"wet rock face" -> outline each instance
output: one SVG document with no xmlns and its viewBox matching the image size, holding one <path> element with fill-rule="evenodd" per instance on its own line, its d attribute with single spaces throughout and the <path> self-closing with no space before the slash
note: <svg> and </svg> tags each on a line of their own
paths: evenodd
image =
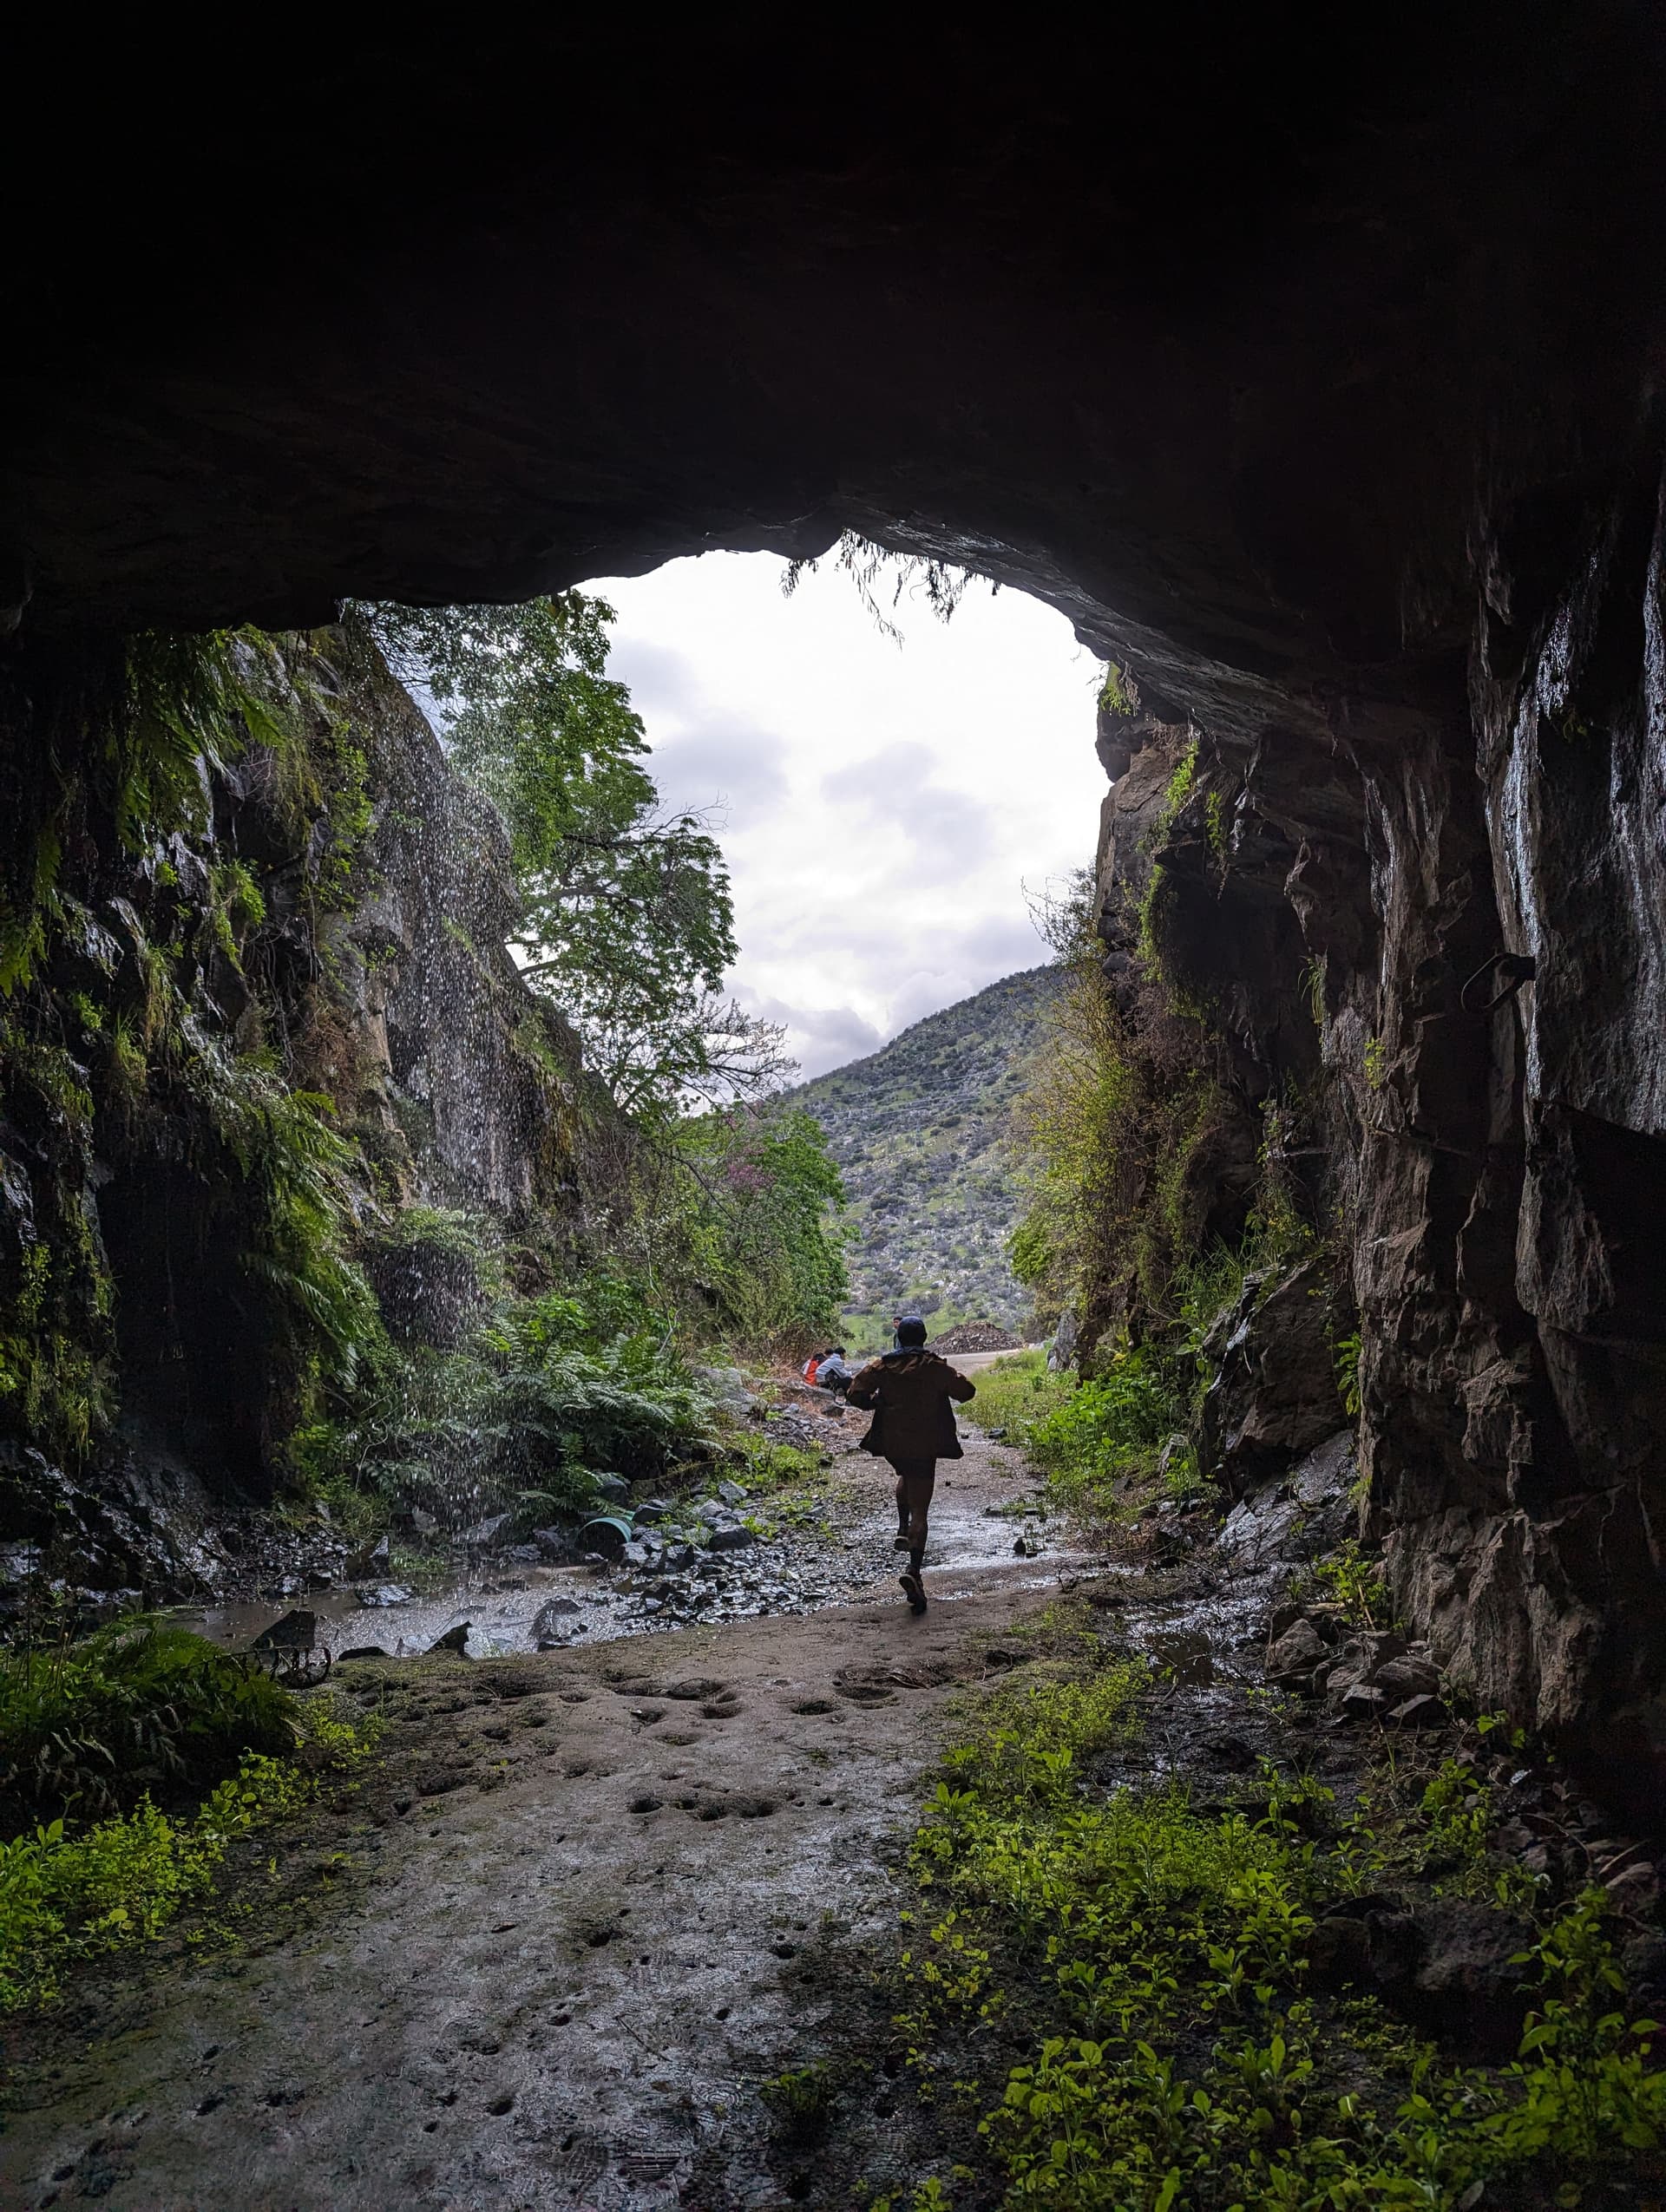
<svg viewBox="0 0 1666 2212">
<path fill-rule="evenodd" d="M 522 985 L 502 941 L 512 898 L 502 825 L 449 770 L 432 731 L 358 630 L 273 640 L 268 678 L 305 708 L 292 739 L 313 762 L 349 763 L 345 789 L 318 786 L 310 817 L 279 798 L 283 763 L 258 743 L 203 776 L 207 803 L 194 828 L 145 853 L 128 852 L 95 812 L 65 858 L 36 980 L 6 1004 L 0 1126 L 0 1306 L 10 1317 L 9 1357 L 29 1351 L 31 1316 L 16 1285 L 42 1251 L 80 1295 L 33 1317 L 38 1342 L 82 1362 L 99 1416 L 62 1435 L 14 1389 L 0 1410 L 0 1537 L 104 1607 L 125 1595 L 183 1595 L 250 1580 L 220 1521 L 270 1500 L 280 1447 L 295 1419 L 296 1365 L 287 1311 L 261 1266 L 263 1227 L 246 1163 L 222 1137 L 223 1096 L 263 1047 L 296 1090 L 330 1096 L 364 1225 L 381 1225 L 399 1201 L 518 1220 L 561 1214 L 569 1162 L 558 1145 L 559 1111 L 578 1078 L 577 1041 Z M 455 1344 L 479 1308 L 474 1260 L 435 1235 L 373 1252 L 369 1266 L 397 1335 Z M 114 1033 L 149 1038 L 160 989 L 171 1040 L 133 1057 L 124 1078 L 107 1042 Z M 31 1066 L 73 1077 L 76 1111 L 66 1115 L 23 1077 Z M 18 1600 L 30 1561 L 0 1559 L 0 1612 Z M 233 926 L 226 886 L 246 886 Z"/>
<path fill-rule="evenodd" d="M 1264 1276 L 1250 1275 L 1240 1302 L 1219 1317 L 1203 1352 L 1216 1371 L 1203 1409 L 1202 1448 L 1204 1464 L 1236 1497 L 1258 1481 L 1287 1469 L 1335 1432 L 1339 1416 L 1330 1301 L 1324 1271 L 1309 1262 L 1269 1291 Z"/>
</svg>

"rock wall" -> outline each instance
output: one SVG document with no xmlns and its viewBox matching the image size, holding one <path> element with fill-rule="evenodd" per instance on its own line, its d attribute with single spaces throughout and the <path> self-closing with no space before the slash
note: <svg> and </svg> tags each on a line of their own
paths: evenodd
<svg viewBox="0 0 1666 2212">
<path fill-rule="evenodd" d="M 451 775 L 430 726 L 387 671 L 361 625 L 297 636 L 241 636 L 215 649 L 239 713 L 228 743 L 184 763 L 197 795 L 166 835 L 125 834 L 90 760 L 28 979 L 12 993 L 0 1040 L 0 1584 L 37 1562 L 94 1589 L 164 1594 L 226 1580 L 225 1516 L 270 1502 L 284 1478 L 286 1436 L 313 1400 L 340 1305 L 348 1319 L 407 1207 L 463 1209 L 509 1235 L 548 1229 L 572 1210 L 572 1149 L 587 1102 L 574 1035 L 521 982 L 503 941 L 513 908 L 506 835 L 494 811 Z M 119 728 L 128 695 L 119 686 L 101 701 Z"/>
<path fill-rule="evenodd" d="M 1666 1051 L 1660 1016 L 1666 953 L 1666 736 L 1659 479 L 1652 464 L 1565 538 L 1476 523 L 1478 612 L 1469 667 L 1468 710 L 1354 702 L 1314 727 L 1269 729 L 1256 742 L 1137 720 L 1112 736 L 1099 874 L 1107 972 L 1132 1008 L 1139 969 L 1126 918 L 1159 868 L 1171 887 L 1164 946 L 1167 969 L 1205 1005 L 1244 1111 L 1273 1095 L 1287 1100 L 1314 1218 L 1330 1236 L 1360 1319 L 1361 1462 L 1399 1605 L 1480 1702 L 1529 1716 L 1647 1803 L 1666 1786 L 1666 1633 L 1661 1534 L 1666 1516 Z M 1188 745 L 1197 766 L 1185 805 L 1164 822 L 1158 797 Z"/>
</svg>

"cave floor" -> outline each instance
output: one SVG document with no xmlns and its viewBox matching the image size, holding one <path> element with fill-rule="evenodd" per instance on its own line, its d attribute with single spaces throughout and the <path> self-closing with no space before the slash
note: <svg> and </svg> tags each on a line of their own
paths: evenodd
<svg viewBox="0 0 1666 2212">
<path fill-rule="evenodd" d="M 254 1838 L 217 1921 L 75 1982 L 56 2012 L 12 2031 L 0 2203 L 43 2208 L 103 2196 L 115 2212 L 580 2206 L 608 2212 L 707 2200 L 695 2174 L 720 2172 L 725 2203 L 780 2205 L 751 2092 L 758 2081 L 838 2040 L 852 1993 L 830 1963 L 892 1928 L 901 1896 L 895 1869 L 959 1693 L 1003 1664 L 999 1639 L 1094 1567 L 1079 1554 L 1013 1558 L 1011 1522 L 987 1513 L 1033 1491 L 1016 1453 L 974 1439 L 938 1495 L 925 1617 L 910 1616 L 891 1577 L 889 1494 L 876 1469 L 866 1540 L 884 1575 L 858 1601 L 529 1656 L 359 1663 L 336 1679 L 384 1715 L 383 1747 L 364 1779 L 280 1833 Z"/>
</svg>

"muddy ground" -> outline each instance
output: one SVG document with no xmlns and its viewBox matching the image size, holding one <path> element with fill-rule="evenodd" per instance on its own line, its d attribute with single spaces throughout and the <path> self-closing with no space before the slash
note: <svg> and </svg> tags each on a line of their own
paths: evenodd
<svg viewBox="0 0 1666 2212">
<path fill-rule="evenodd" d="M 88 1979 L 53 2024 L 14 2033 L 3 2202 L 43 2208 L 101 2198 L 114 2212 L 590 2206 L 601 2212 L 696 2202 L 716 2169 L 728 2202 L 785 2203 L 757 2117 L 756 2083 L 838 2038 L 849 1996 L 818 1976 L 830 1946 L 888 1930 L 899 1902 L 894 1867 L 956 1693 L 1006 1664 L 1000 1638 L 1093 1564 L 1064 1548 L 1015 1559 L 1010 1508 L 1033 1490 L 1021 1460 L 999 1445 L 974 1441 L 938 1494 L 925 1618 L 910 1616 L 893 1580 L 893 1511 L 880 1471 L 862 1477 L 863 1545 L 877 1578 L 853 1602 L 524 1657 L 360 1663 L 337 1678 L 385 1715 L 384 1753 L 365 1781 L 282 1838 L 259 1838 L 226 1921 L 233 1940 L 175 1939 L 121 1970 Z"/>
<path fill-rule="evenodd" d="M 1013 1554 L 1034 1482 L 1017 1453 L 974 1439 L 940 1489 L 928 1567 L 930 1612 L 911 1617 L 895 1585 L 894 1513 L 881 1469 L 838 1467 L 827 1541 L 869 1562 L 868 1587 L 818 1610 L 638 1633 L 556 1652 L 350 1663 L 332 1684 L 384 1718 L 382 1751 L 357 1783 L 284 1832 L 253 1839 L 215 1921 L 76 1983 L 56 2012 L 11 2031 L 0 2205 L 39 2210 L 100 2200 L 114 2212 L 784 2212 L 789 2205 L 838 2206 L 922 2181 L 941 2149 L 909 2090 L 893 2027 L 906 1844 L 967 1705 L 1047 1633 L 1060 1594 L 1160 1671 L 1146 1725 L 1107 1779 L 1184 1775 L 1195 1788 L 1230 1788 L 1269 1755 L 1346 1779 L 1359 1747 L 1261 1688 L 1267 1616 L 1295 1555 L 1334 1537 L 1349 1467 L 1335 1453 L 1326 1499 L 1281 1494 L 1263 1510 L 1184 1516 L 1108 1558 L 1071 1548 L 1053 1522 L 1039 1557 Z M 843 2080 L 836 2124 L 815 2148 L 784 2145 L 763 2091 L 772 2077 L 830 2058 Z"/>
</svg>

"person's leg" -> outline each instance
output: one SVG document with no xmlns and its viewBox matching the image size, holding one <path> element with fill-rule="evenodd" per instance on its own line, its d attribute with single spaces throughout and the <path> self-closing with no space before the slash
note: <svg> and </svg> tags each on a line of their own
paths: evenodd
<svg viewBox="0 0 1666 2212">
<path fill-rule="evenodd" d="M 907 1525 L 912 1564 L 917 1568 L 922 1561 L 927 1544 L 929 1510 L 935 1490 L 935 1460 L 923 1460 L 908 1463 L 905 1482 L 908 1511 Z"/>
<path fill-rule="evenodd" d="M 928 1538 L 928 1511 L 935 1487 L 935 1460 L 920 1460 L 897 1463 L 899 1502 L 906 1512 L 905 1535 L 909 1557 L 908 1569 L 900 1579 L 912 1609 L 916 1613 L 923 1612 L 926 1603 L 922 1572 Z"/>
</svg>

